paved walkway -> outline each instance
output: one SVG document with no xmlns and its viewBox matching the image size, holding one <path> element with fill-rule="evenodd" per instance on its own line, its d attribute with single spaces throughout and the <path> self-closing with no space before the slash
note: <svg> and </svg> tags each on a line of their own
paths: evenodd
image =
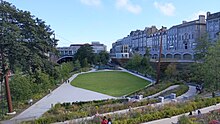
<svg viewBox="0 0 220 124">
<path fill-rule="evenodd" d="M 189 86 L 189 90 L 184 94 L 178 97 L 177 96 L 177 100 L 181 100 L 185 98 L 186 97 L 190 97 L 196 95 L 196 91 L 195 88 L 196 90 L 195 86 Z M 94 116 L 90 117 L 88 117 L 71 120 L 68 120 L 64 122 L 58 122 L 54 124 L 67 124 L 78 123 L 82 121 L 83 120 L 89 120 L 93 119 Z M 99 115 L 102 116 L 106 116 L 114 114 L 123 114 L 128 112 L 129 110 L 127 109 L 123 109 L 125 110 L 121 110 L 107 113 L 101 114 Z M 162 104 L 166 104 L 172 102 L 173 102 L 173 101 L 169 99 L 165 99 L 163 103 L 159 103 L 151 104 L 151 106 L 161 106 Z M 167 89 L 171 90 L 172 89 L 176 87 L 177 86 L 173 87 L 172 86 L 168 88 L 160 92 L 165 92 L 165 90 L 167 91 Z M 132 108 L 133 110 L 145 107 L 147 106 L 141 106 L 139 107 Z M 163 122 L 161 121 L 158 123 L 154 123 L 156 124 L 160 124 Z M 170 122 L 170 123 L 167 124 L 169 124 L 172 123 L 169 120 L 166 120 Z M 156 96 L 156 94 L 155 94 L 151 96 Z M 162 124 L 166 124 L 166 123 L 164 123 Z M 162 118 L 161 120 L 163 120 Z M 154 124 L 153 122 L 152 124 Z"/>
<path fill-rule="evenodd" d="M 156 81 L 151 79 L 140 75 L 129 71 L 128 70 L 121 67 L 118 68 L 122 70 L 121 71 L 127 72 L 131 74 L 141 78 L 147 80 L 152 83 L 154 83 Z"/>
<path fill-rule="evenodd" d="M 177 88 L 179 85 L 175 85 L 171 86 L 164 90 L 153 95 L 146 97 L 147 98 L 153 98 L 159 96 L 160 94 L 173 89 Z"/>
<path fill-rule="evenodd" d="M 178 122 L 178 118 L 181 116 L 185 115 L 188 116 L 189 114 L 190 113 L 185 113 L 180 115 L 179 115 L 171 117 L 172 118 L 167 118 L 153 121 L 145 123 L 142 124 L 174 124 Z M 216 105 L 211 106 L 204 108 L 200 109 L 201 113 L 204 114 L 214 110 L 220 109 L 220 104 L 218 104 Z M 195 111 L 194 110 L 193 115 L 197 115 L 197 111 Z"/>
<path fill-rule="evenodd" d="M 177 96 L 177 100 L 179 100 L 193 97 L 194 96 L 197 94 L 196 91 L 196 86 L 187 85 L 189 86 L 189 90 L 184 94 L 178 97 Z"/>
<path fill-rule="evenodd" d="M 54 105 L 57 103 L 69 102 L 84 101 L 88 101 L 106 99 L 111 99 L 116 97 L 114 97 L 103 94 L 87 90 L 75 87 L 68 83 L 65 83 L 63 84 L 49 94 L 21 113 L 10 120 L 3 123 L 9 124 L 7 123 L 17 123 L 24 120 L 29 120 L 33 119 L 38 118 L 44 113 L 50 109 L 52 104 Z M 69 82 L 70 82 L 79 74 L 74 74 L 73 76 L 69 78 Z M 91 72 L 95 71 L 93 70 L 89 71 Z M 80 74 L 82 74 L 81 72 Z"/>
<path fill-rule="evenodd" d="M 50 94 L 49 94 L 39 101 L 27 109 L 17 116 L 8 121 L 3 122 L 6 124 L 12 123 L 11 124 L 26 120 L 31 120 L 37 118 L 39 118 L 44 113 L 50 109 L 52 104 L 54 104 L 61 102 L 59 103 L 66 102 L 87 101 L 104 99 L 108 99 L 115 98 L 115 97 L 110 96 L 95 92 L 79 88 L 75 87 L 74 87 L 68 83 L 64 83 Z M 182 99 L 190 96 L 195 95 L 196 91 L 194 86 L 190 86 L 189 91 L 186 93 L 176 98 L 178 99 Z M 134 75 L 142 78 L 151 82 L 155 82 L 152 80 L 134 73 L 128 71 L 122 68 L 124 70 L 121 70 L 130 73 Z M 129 110 L 125 109 L 127 110 L 119 110 L 121 111 L 112 112 L 104 114 L 102 115 L 110 114 L 121 113 L 125 113 Z M 70 82 L 79 74 L 76 74 L 69 78 L 69 82 Z M 94 72 L 95 70 L 93 69 L 92 71 L 80 73 L 81 74 L 85 73 Z M 177 86 L 172 87 L 167 88 L 166 91 L 174 88 Z M 168 103 L 170 101 L 165 101 L 165 103 Z M 157 105 L 162 103 L 158 103 L 154 105 Z M 87 117 L 87 119 L 91 118 L 93 117 Z M 156 94 L 152 95 L 152 96 L 156 96 Z M 133 108 L 136 109 L 141 107 L 136 107 L 138 108 Z M 164 91 L 161 92 L 165 92 L 165 89 Z"/>
</svg>

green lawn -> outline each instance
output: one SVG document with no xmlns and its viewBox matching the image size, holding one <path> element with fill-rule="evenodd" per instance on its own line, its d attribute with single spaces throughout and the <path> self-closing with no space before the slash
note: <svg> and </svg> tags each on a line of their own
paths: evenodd
<svg viewBox="0 0 220 124">
<path fill-rule="evenodd" d="M 125 95 L 140 89 L 143 88 L 149 84 L 150 82 L 125 72 L 113 71 L 108 71 L 104 72 L 91 72 L 93 73 L 82 74 L 76 77 L 71 83 L 74 86 L 90 90 L 113 96 L 117 96 L 116 97 Z"/>
</svg>

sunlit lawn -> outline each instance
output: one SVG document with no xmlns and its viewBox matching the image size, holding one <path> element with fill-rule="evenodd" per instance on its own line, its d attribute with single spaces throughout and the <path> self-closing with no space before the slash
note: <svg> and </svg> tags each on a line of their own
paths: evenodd
<svg viewBox="0 0 220 124">
<path fill-rule="evenodd" d="M 104 72 L 91 72 L 93 73 L 82 74 L 76 77 L 71 83 L 74 86 L 90 90 L 98 92 L 109 95 L 119 97 L 117 96 L 122 96 L 135 91 L 139 89 L 143 88 L 149 84 L 150 82 L 147 81 L 143 79 L 130 74 L 125 72 L 113 71 L 106 71 Z"/>
</svg>

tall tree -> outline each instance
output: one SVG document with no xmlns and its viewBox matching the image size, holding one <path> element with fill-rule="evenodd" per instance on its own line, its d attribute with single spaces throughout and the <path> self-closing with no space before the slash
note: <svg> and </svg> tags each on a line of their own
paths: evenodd
<svg viewBox="0 0 220 124">
<path fill-rule="evenodd" d="M 14 6 L 7 2 L 3 1 L 0 5 L 0 18 L 2 18 L 1 23 L 0 43 L 1 49 L 0 47 L 0 52 L 5 54 L 7 61 L 8 59 L 10 69 L 13 70 L 17 67 L 20 66 L 24 72 L 33 72 L 37 69 L 41 69 L 49 73 L 49 70 L 43 66 L 47 65 L 51 65 L 49 64 L 45 64 L 48 63 L 48 58 L 47 53 L 51 52 L 55 52 L 55 45 L 57 44 L 57 40 L 53 38 L 52 39 L 53 32 L 50 28 L 49 26 L 45 25 L 45 22 L 37 18 L 35 18 L 27 11 L 23 11 L 18 9 Z"/>
<path fill-rule="evenodd" d="M 204 79 L 204 80 L 207 85 L 208 86 L 216 90 L 219 90 L 220 84 L 220 62 L 219 64 L 220 60 L 220 40 L 218 40 L 215 45 L 214 45 L 210 47 L 209 48 L 207 54 L 207 56 L 205 56 L 205 60 L 200 71 L 206 74 L 202 74 L 205 76 Z"/>
<path fill-rule="evenodd" d="M 176 64 L 174 63 L 170 63 L 167 67 L 165 71 L 166 78 L 169 80 L 171 79 L 175 79 L 177 74 Z"/>
<path fill-rule="evenodd" d="M 57 40 L 53 36 L 53 32 L 50 27 L 45 24 L 45 22 L 31 15 L 30 12 L 20 10 L 13 6 L 9 3 L 1 0 L 0 7 L 0 64 L 1 62 L 0 69 L 0 78 L 2 83 L 3 76 L 5 79 L 5 83 L 7 95 L 7 101 L 11 101 L 9 96 L 10 90 L 8 83 L 7 77 L 9 69 L 15 72 L 17 68 L 21 68 L 23 73 L 30 73 L 28 74 L 39 73 L 36 71 L 40 70 L 42 71 L 41 78 L 49 77 L 48 74 L 51 76 L 55 76 L 51 70 L 55 70 L 53 65 L 48 59 L 48 53 L 55 52 L 55 45 L 57 44 Z M 13 94 L 19 94 L 20 90 L 18 89 L 24 89 L 29 87 L 31 82 L 29 82 L 23 78 L 15 79 L 16 83 L 12 83 L 12 88 Z M 8 102 L 9 112 L 12 112 L 10 105 L 9 106 L 10 102 Z M 28 90 L 25 94 L 29 94 L 32 91 Z M 48 83 L 49 82 L 44 81 L 46 88 Z M 19 100 L 24 99 L 16 97 Z M 39 80 L 35 80 L 34 84 L 35 83 Z M 23 83 L 21 84 L 15 84 L 17 83 Z M 17 82 L 16 80 L 21 80 Z M 28 96 L 24 98 L 28 98 Z"/>
<path fill-rule="evenodd" d="M 99 59 L 101 64 L 107 64 L 110 58 L 109 53 L 108 53 L 105 51 L 101 51 L 98 55 L 100 59 Z"/>
<path fill-rule="evenodd" d="M 195 59 L 198 60 L 203 61 L 205 56 L 207 55 L 208 51 L 208 49 L 211 45 L 211 43 L 208 38 L 208 34 L 205 34 L 201 36 L 196 44 L 195 51 L 196 55 L 195 53 Z"/>
<path fill-rule="evenodd" d="M 88 44 L 86 44 L 82 46 L 77 50 L 77 52 L 74 57 L 74 60 L 79 60 L 80 63 L 83 68 L 84 66 L 82 65 L 86 64 L 83 62 L 87 61 L 89 64 L 93 64 L 94 62 L 94 55 L 93 48 Z M 85 60 L 86 59 L 88 60 Z"/>
</svg>

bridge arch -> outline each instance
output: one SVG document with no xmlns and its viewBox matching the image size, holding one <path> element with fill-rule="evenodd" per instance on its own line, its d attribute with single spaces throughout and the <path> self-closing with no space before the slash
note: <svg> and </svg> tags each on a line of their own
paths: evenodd
<svg viewBox="0 0 220 124">
<path fill-rule="evenodd" d="M 183 55 L 183 59 L 186 60 L 192 60 L 192 55 L 188 53 L 184 54 Z"/>
<path fill-rule="evenodd" d="M 73 60 L 73 56 L 63 56 L 56 61 L 59 65 L 60 64 L 64 62 L 68 62 Z"/>
<path fill-rule="evenodd" d="M 181 54 L 174 54 L 174 58 L 177 59 L 181 59 Z"/>
<path fill-rule="evenodd" d="M 173 55 L 172 54 L 168 54 L 167 53 L 166 58 L 173 58 Z"/>
<path fill-rule="evenodd" d="M 158 54 L 154 54 L 153 57 L 153 59 L 157 59 L 158 58 Z"/>
<path fill-rule="evenodd" d="M 165 55 L 163 54 L 161 54 L 161 58 L 165 58 Z"/>
</svg>

